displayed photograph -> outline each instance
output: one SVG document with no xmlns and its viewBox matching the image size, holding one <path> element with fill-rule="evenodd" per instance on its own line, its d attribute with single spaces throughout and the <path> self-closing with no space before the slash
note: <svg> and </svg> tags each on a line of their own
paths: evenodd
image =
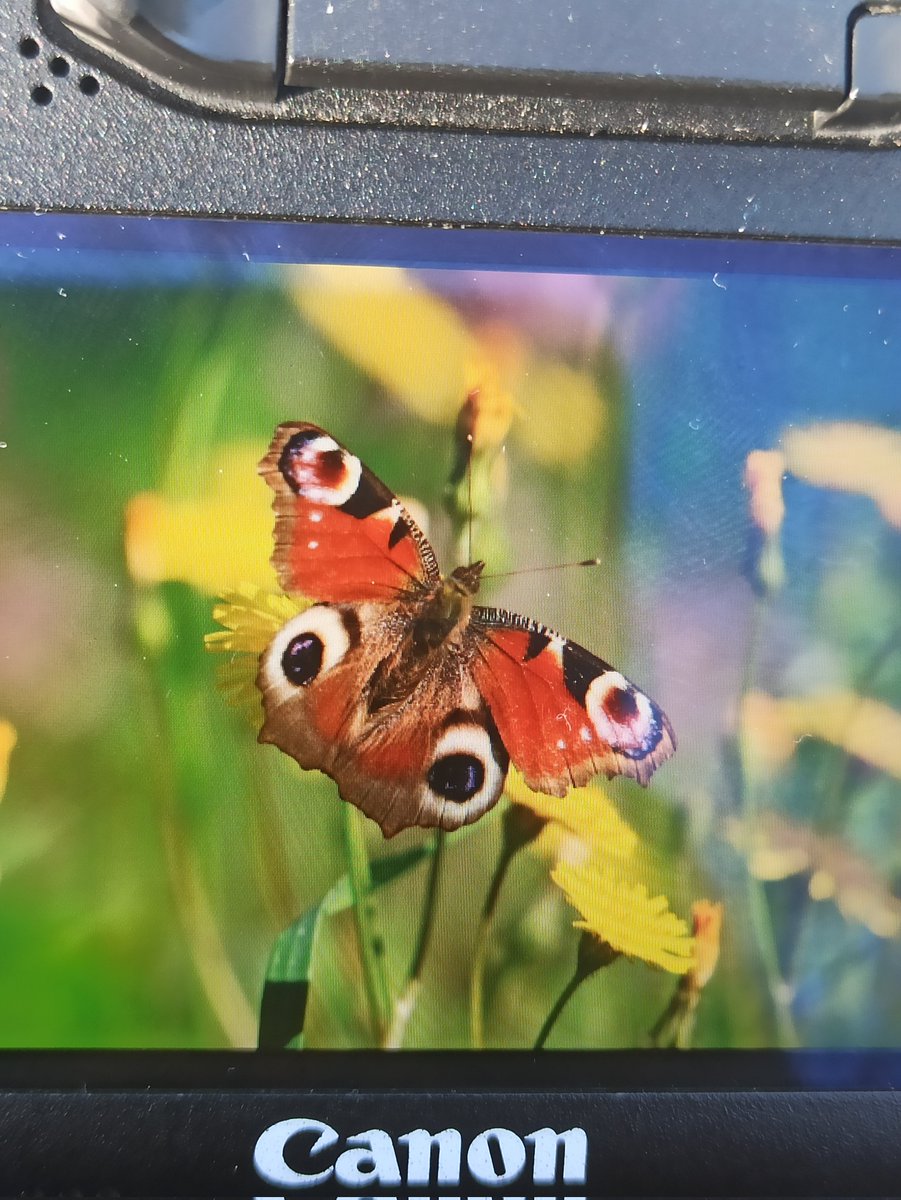
<svg viewBox="0 0 901 1200">
<path fill-rule="evenodd" d="M 334 265 L 293 254 L 260 225 L 260 253 L 233 250 L 221 223 L 137 221 L 128 247 L 79 244 L 78 219 L 43 216 L 0 253 L 0 1048 L 354 1050 L 659 1050 L 901 1047 L 901 280 L 810 273 L 801 248 L 785 247 L 783 267 L 688 270 L 661 241 L 654 269 L 622 257 L 607 273 L 456 266 Z"/>
</svg>

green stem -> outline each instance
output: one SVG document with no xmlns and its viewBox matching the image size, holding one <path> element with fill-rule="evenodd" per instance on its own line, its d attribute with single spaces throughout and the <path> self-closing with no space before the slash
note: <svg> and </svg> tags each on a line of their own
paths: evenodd
<svg viewBox="0 0 901 1200">
<path fill-rule="evenodd" d="M 619 957 L 619 952 L 606 942 L 587 931 L 583 931 L 578 948 L 576 968 L 574 974 L 554 1004 L 545 1021 L 534 1045 L 535 1050 L 542 1049 L 554 1025 L 568 1002 L 579 986 L 598 971 L 608 966 Z"/>
<path fill-rule="evenodd" d="M 547 822 L 523 806 L 512 803 L 504 813 L 502 848 L 486 896 L 477 933 L 470 983 L 470 1036 L 472 1049 L 484 1049 L 484 978 L 492 925 L 502 886 L 514 856 L 521 849 L 535 839 Z"/>
<path fill-rule="evenodd" d="M 446 842 L 445 830 L 438 829 L 435 836 L 434 847 L 427 885 L 425 903 L 419 935 L 409 973 L 409 980 L 416 980 L 420 978 L 425 957 L 433 928 L 439 879 L 443 862 Z"/>
<path fill-rule="evenodd" d="M 398 1049 L 402 1046 L 407 1027 L 414 1010 L 420 989 L 422 970 L 433 930 L 439 879 L 444 856 L 446 833 L 439 828 L 436 833 L 426 889 L 423 914 L 416 946 L 407 979 L 402 991 L 395 1001 L 391 1021 L 383 1045 L 384 1049 Z"/>
<path fill-rule="evenodd" d="M 650 1044 L 657 1049 L 690 1049 L 700 995 L 699 989 L 689 986 L 689 977 L 683 977 L 677 985 L 671 1000 L 649 1033 Z"/>
<path fill-rule="evenodd" d="M 371 897 L 372 881 L 369 859 L 364 838 L 361 815 L 351 804 L 341 804 L 354 916 L 359 944 L 367 1003 L 377 1044 L 381 1044 L 385 1036 L 390 1008 L 390 997 L 383 955 L 378 945 L 374 928 Z"/>
<path fill-rule="evenodd" d="M 763 884 L 746 868 L 745 875 L 749 913 L 770 997 L 780 1046 L 790 1048 L 798 1045 L 799 1041 L 786 995 L 786 983 L 779 965 L 778 953 L 770 909 Z M 758 597 L 755 602 L 741 691 L 741 697 L 746 696 L 753 686 L 756 678 L 759 649 L 761 644 L 766 602 L 764 598 Z M 756 788 L 742 747 L 740 754 L 743 801 L 746 822 L 752 828 L 760 807 L 756 802 Z"/>
<path fill-rule="evenodd" d="M 471 1048 L 484 1049 L 484 987 L 485 969 L 493 920 L 501 888 L 514 854 L 505 846 L 499 858 L 489 887 L 478 928 L 470 981 L 470 1028 Z"/>
<path fill-rule="evenodd" d="M 564 988 L 548 1015 L 534 1044 L 534 1050 L 542 1049 L 554 1025 L 572 996 L 586 977 L 577 969 L 573 976 Z"/>
</svg>

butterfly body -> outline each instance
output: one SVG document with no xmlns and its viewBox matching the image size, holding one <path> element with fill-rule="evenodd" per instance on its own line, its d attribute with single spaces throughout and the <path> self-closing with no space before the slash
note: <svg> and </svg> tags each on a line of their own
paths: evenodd
<svg viewBox="0 0 901 1200">
<path fill-rule="evenodd" d="M 275 491 L 276 522 L 274 564 L 286 592 L 315 598 L 318 602 L 287 623 L 261 657 L 258 679 L 266 716 L 259 740 L 273 743 L 308 769 L 319 769 L 334 778 L 341 796 L 375 819 L 387 837 L 413 825 L 454 829 L 477 819 L 499 800 L 511 759 L 531 787 L 559 797 L 597 774 L 628 774 L 643 784 L 675 747 L 668 720 L 653 702 L 601 659 L 525 617 L 474 604 L 484 564 L 475 562 L 442 577 L 430 544 L 390 490 L 326 432 L 309 424 L 280 425 L 260 471 Z"/>
</svg>

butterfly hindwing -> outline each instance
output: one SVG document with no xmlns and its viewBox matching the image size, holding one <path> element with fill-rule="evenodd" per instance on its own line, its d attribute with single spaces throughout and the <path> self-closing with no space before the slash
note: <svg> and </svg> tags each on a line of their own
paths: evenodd
<svg viewBox="0 0 901 1200">
<path fill-rule="evenodd" d="M 675 739 L 670 724 L 659 706 L 620 673 L 582 647 L 525 618 L 499 609 L 474 608 L 470 627 L 476 644 L 472 671 L 480 692 L 486 701 L 511 760 L 534 790 L 562 797 L 570 787 L 584 785 L 596 774 L 628 776 L 646 785 L 655 769 L 675 751 Z"/>
<path fill-rule="evenodd" d="M 277 428 L 269 450 L 260 464 L 260 472 L 275 492 L 275 548 L 272 560 L 282 587 L 287 593 L 333 602 L 389 598 L 414 584 L 433 582 L 440 576 L 430 543 L 388 487 L 328 433 L 309 423 L 284 423 Z"/>
<path fill-rule="evenodd" d="M 258 679 L 267 715 L 259 739 L 276 745 L 306 769 L 320 769 L 333 778 L 343 799 L 357 806 L 378 823 L 387 838 L 413 825 L 453 830 L 476 819 L 496 803 L 503 789 L 509 760 L 486 707 L 460 657 L 441 655 L 417 677 L 405 676 L 409 686 L 395 694 L 384 690 L 385 669 L 402 661 L 412 625 L 407 607 L 403 601 L 313 606 L 286 624 L 262 655 Z"/>
</svg>

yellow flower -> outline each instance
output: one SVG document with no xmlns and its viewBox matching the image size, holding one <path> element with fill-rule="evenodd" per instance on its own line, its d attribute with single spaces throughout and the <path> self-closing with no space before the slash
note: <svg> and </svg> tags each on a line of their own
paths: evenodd
<svg viewBox="0 0 901 1200">
<path fill-rule="evenodd" d="M 171 580 L 187 583 L 207 594 L 217 595 L 248 582 L 275 590 L 278 586 L 270 560 L 274 522 L 271 491 L 256 472 L 261 453 L 259 443 L 251 442 L 225 446 L 212 461 L 209 471 L 211 483 L 205 494 L 196 499 L 171 499 L 158 492 L 138 494 L 128 504 L 125 516 L 125 549 L 129 571 L 135 580 L 146 585 Z"/>
<path fill-rule="evenodd" d="M 384 387 L 396 400 L 425 420 L 451 426 L 467 396 L 479 389 L 486 409 L 499 416 L 492 435 L 503 437 L 511 415 L 515 412 L 514 434 L 532 457 L 549 464 L 572 463 L 586 457 L 604 434 L 605 405 L 590 372 L 578 370 L 550 354 L 534 349 L 526 335 L 509 322 L 465 320 L 454 306 L 426 289 L 406 270 L 389 268 L 309 266 L 299 273 L 292 294 L 298 309 L 341 353 Z"/>
<path fill-rule="evenodd" d="M 785 583 L 785 567 L 780 544 L 780 532 L 785 513 L 782 484 L 785 468 L 784 456 L 778 451 L 754 450 L 746 458 L 744 481 L 749 493 L 750 518 L 763 536 L 757 559 L 756 570 L 758 579 L 765 591 L 777 592 Z"/>
<path fill-rule="evenodd" d="M 901 934 L 901 901 L 893 893 L 874 865 L 841 838 L 820 834 L 807 825 L 792 821 L 774 812 L 763 812 L 753 823 L 732 821 L 727 828 L 727 835 L 731 843 L 746 856 L 750 873 L 760 880 L 775 881 L 801 874 L 808 874 L 808 892 L 812 900 L 820 902 L 832 899 L 846 920 L 859 922 L 880 938 L 893 938 Z"/>
<path fill-rule="evenodd" d="M 585 787 L 573 789 L 562 800 L 530 790 L 516 770 L 511 770 L 506 785 L 506 795 L 512 803 L 526 807 L 548 823 L 540 836 L 540 843 L 556 857 L 579 863 L 586 858 L 593 845 L 605 854 L 624 859 L 633 856 L 639 844 L 638 835 L 620 815 L 600 784 L 592 783 Z"/>
<path fill-rule="evenodd" d="M 723 912 L 723 904 L 703 899 L 695 901 L 692 905 L 692 928 L 694 939 L 694 960 L 688 978 L 693 989 L 699 991 L 708 983 L 714 972 L 719 958 Z"/>
<path fill-rule="evenodd" d="M 466 377 L 466 365 L 477 358 L 477 341 L 449 304 L 420 286 L 411 274 L 400 268 L 328 266 L 308 266 L 300 273 L 292 296 L 299 310 L 343 355 L 386 388 L 395 398 L 426 420 L 451 424 L 472 384 Z"/>
<path fill-rule="evenodd" d="M 748 454 L 745 466 L 745 484 L 749 492 L 750 511 L 754 524 L 769 538 L 779 533 L 785 514 L 785 507 L 782 492 L 782 483 L 786 468 L 783 454 L 778 451 L 755 450 Z"/>
<path fill-rule="evenodd" d="M 514 414 L 514 400 L 509 388 L 510 380 L 520 368 L 523 349 L 519 337 L 507 327 L 500 325 L 483 326 L 479 344 L 470 351 L 472 356 L 467 364 L 466 399 L 458 415 L 457 425 L 458 433 L 469 433 L 472 437 L 472 448 L 475 453 L 495 451 L 502 447 L 508 435 Z"/>
<path fill-rule="evenodd" d="M 855 422 L 834 422 L 787 430 L 783 437 L 783 449 L 787 468 L 797 477 L 817 486 L 866 495 L 876 503 L 884 518 L 894 526 L 901 528 L 901 433 L 875 425 Z"/>
<path fill-rule="evenodd" d="M 747 751 L 752 755 L 755 765 L 770 771 L 779 769 L 790 759 L 798 743 L 805 738 L 816 738 L 843 748 L 848 754 L 901 779 L 901 714 L 879 701 L 846 691 L 837 691 L 804 697 L 777 699 L 756 690 L 745 695 L 742 708 L 741 728 Z"/>
<path fill-rule="evenodd" d="M 256 685 L 259 656 L 282 626 L 308 606 L 304 601 L 257 587 L 252 584 L 243 584 L 213 608 L 213 617 L 225 629 L 205 635 L 204 642 L 208 651 L 229 654 L 231 658 L 219 668 L 217 681 L 230 703 L 244 710 L 252 723 L 258 727 L 261 720 L 261 697 Z"/>
<path fill-rule="evenodd" d="M 683 975 L 692 968 L 694 952 L 693 941 L 686 924 L 671 911 L 666 896 L 650 897 L 646 886 L 636 880 L 624 864 L 595 853 L 579 866 L 560 862 L 550 876 L 565 893 L 568 901 L 580 914 L 580 919 L 574 921 L 574 927 L 586 931 L 619 953 L 662 968 L 676 975 Z"/>
<path fill-rule="evenodd" d="M 0 719 L 0 799 L 2 799 L 8 780 L 9 763 L 11 755 L 17 741 L 16 731 L 12 724 L 7 721 Z"/>
<path fill-rule="evenodd" d="M 656 1047 L 686 1049 L 690 1047 L 702 990 L 710 980 L 718 962 L 723 911 L 723 904 L 699 899 L 692 904 L 692 928 L 694 939 L 694 953 L 691 967 L 678 982 L 671 1000 L 650 1032 L 651 1043 Z"/>
</svg>

